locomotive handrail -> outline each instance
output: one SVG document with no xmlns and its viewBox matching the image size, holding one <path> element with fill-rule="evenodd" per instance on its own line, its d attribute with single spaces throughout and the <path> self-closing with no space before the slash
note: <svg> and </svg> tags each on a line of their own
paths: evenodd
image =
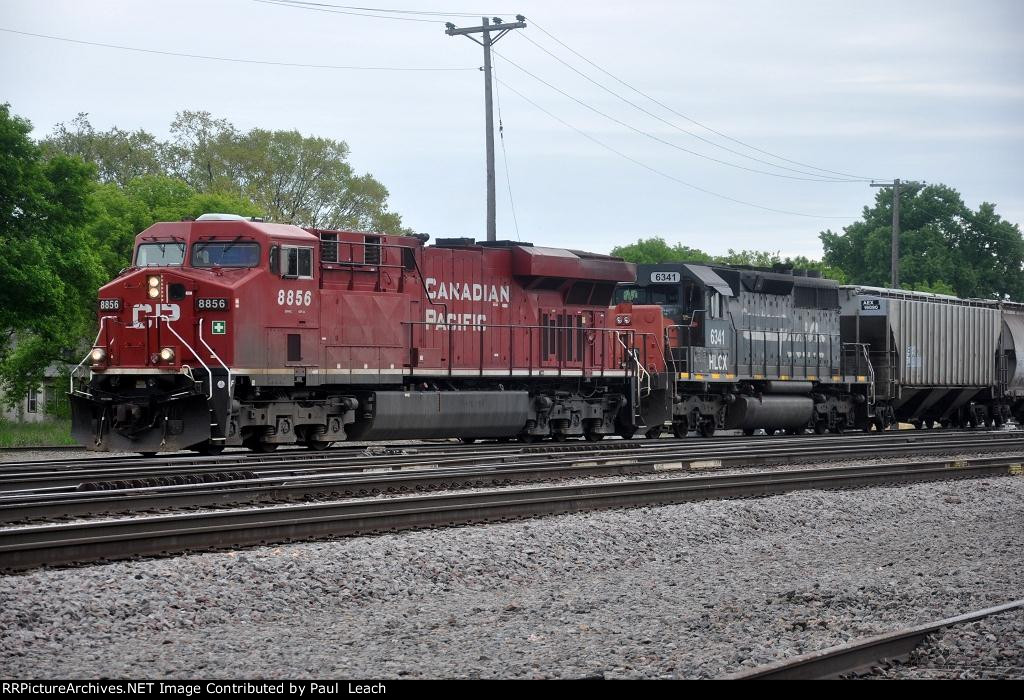
<svg viewBox="0 0 1024 700">
<path fill-rule="evenodd" d="M 231 369 L 224 362 L 216 352 L 205 340 L 203 333 L 203 318 L 199 318 L 199 332 L 198 336 L 201 343 L 212 355 L 225 370 L 227 374 L 227 382 L 229 409 L 231 399 L 233 395 L 233 378 Z M 212 391 L 212 373 L 211 375 L 211 393 Z"/>
<path fill-rule="evenodd" d="M 534 372 L 546 369 L 557 369 L 560 374 L 566 369 L 579 370 L 584 374 L 587 364 L 585 351 L 582 360 L 567 360 L 565 349 L 567 345 L 564 338 L 557 346 L 564 351 L 555 354 L 563 356 L 553 360 L 554 367 L 543 367 L 544 357 L 534 364 L 536 346 L 534 331 L 544 332 L 557 331 L 575 332 L 583 331 L 585 343 L 588 332 L 601 332 L 601 356 L 591 364 L 593 371 L 605 371 L 611 368 L 607 366 L 606 338 L 620 333 L 628 338 L 632 347 L 636 348 L 636 338 L 655 337 L 651 332 L 639 332 L 633 329 L 605 328 L 592 326 L 584 328 L 578 326 L 556 325 L 543 325 L 449 322 L 445 319 L 436 321 L 401 321 L 402 325 L 410 326 L 410 341 L 413 336 L 411 329 L 418 326 L 422 327 L 438 325 L 448 326 L 444 331 L 435 331 L 448 340 L 448 355 L 445 369 L 450 373 L 455 370 L 452 349 L 453 326 L 458 326 L 468 330 L 473 329 L 483 333 L 490 330 L 508 330 L 510 336 L 509 359 L 509 370 L 515 368 L 515 347 L 512 341 L 512 330 L 526 330 L 529 341 L 525 367 L 532 377 Z M 474 366 L 482 367 L 481 362 L 473 362 Z M 593 348 L 596 356 L 597 347 L 595 342 Z M 638 358 L 630 356 L 635 362 L 639 362 Z M 570 363 L 578 366 L 565 367 Z M 628 370 L 629 363 L 623 363 Z M 490 340 L 492 347 L 496 341 Z M 494 338 L 498 334 L 493 334 L 489 337 Z M 646 344 L 644 350 L 646 356 Z"/>
<path fill-rule="evenodd" d="M 202 365 L 207 372 L 209 392 L 207 399 L 212 401 L 213 391 L 213 374 L 209 367 L 202 358 L 200 354 L 195 351 L 173 327 L 169 318 L 165 315 L 155 315 L 149 318 L 156 318 L 164 322 L 173 335 L 190 351 Z"/>
<path fill-rule="evenodd" d="M 95 340 L 81 361 L 69 375 L 69 394 L 75 394 L 74 384 L 75 376 L 91 355 L 104 331 L 105 323 L 108 319 L 116 319 L 116 316 L 104 316 L 100 318 L 100 324 Z"/>
</svg>

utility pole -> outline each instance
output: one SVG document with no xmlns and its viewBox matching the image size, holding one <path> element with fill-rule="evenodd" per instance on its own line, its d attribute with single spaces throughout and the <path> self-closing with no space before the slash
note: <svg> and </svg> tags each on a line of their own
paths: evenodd
<svg viewBox="0 0 1024 700">
<path fill-rule="evenodd" d="M 482 26 L 463 28 L 458 28 L 450 22 L 446 23 L 446 34 L 450 36 L 463 35 L 482 46 L 484 50 L 484 77 L 485 99 L 487 203 L 487 215 L 486 228 L 488 241 L 496 241 L 496 212 L 494 146 L 491 59 L 491 47 L 506 34 L 513 29 L 526 28 L 525 17 L 517 14 L 515 23 L 504 23 L 501 18 L 482 18 Z M 471 34 L 482 34 L 482 41 L 475 38 Z M 492 32 L 497 33 L 492 38 Z"/>
<path fill-rule="evenodd" d="M 899 267 L 900 251 L 899 247 L 900 227 L 900 201 L 899 197 L 900 193 L 901 179 L 894 179 L 893 183 L 871 183 L 871 187 L 893 187 L 892 222 L 891 261 L 891 288 L 899 288 Z"/>
</svg>

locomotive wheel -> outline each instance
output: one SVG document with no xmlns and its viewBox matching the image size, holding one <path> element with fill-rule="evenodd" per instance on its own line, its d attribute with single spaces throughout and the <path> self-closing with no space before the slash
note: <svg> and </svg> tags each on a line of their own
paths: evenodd
<svg viewBox="0 0 1024 700">
<path fill-rule="evenodd" d="M 772 428 L 766 428 L 765 431 L 766 436 L 773 436 L 777 434 L 779 432 L 778 429 Z"/>
<path fill-rule="evenodd" d="M 152 458 L 156 456 L 158 452 L 152 451 L 148 451 L 146 452 L 139 452 L 138 454 L 143 457 L 148 458 Z"/>
<path fill-rule="evenodd" d="M 586 441 L 593 442 L 597 442 L 603 440 L 606 434 L 588 430 L 584 432 L 584 437 Z"/>
<path fill-rule="evenodd" d="M 684 422 L 673 422 L 672 427 L 672 433 L 675 438 L 681 439 L 686 437 L 689 431 L 688 423 Z"/>
<path fill-rule="evenodd" d="M 477 439 L 473 438 L 469 437 L 471 438 L 459 438 L 459 439 L 461 443 L 469 445 L 475 443 Z"/>
<path fill-rule="evenodd" d="M 307 440 L 305 446 L 309 449 L 315 451 L 321 451 L 325 450 L 330 447 L 333 443 L 332 441 L 312 440 Z"/>
<path fill-rule="evenodd" d="M 554 432 L 551 436 L 552 442 L 565 442 L 566 438 L 565 433 L 561 432 Z"/>
<path fill-rule="evenodd" d="M 636 432 L 636 426 L 619 426 L 617 430 L 617 434 L 624 440 L 629 440 L 633 438 Z"/>
<path fill-rule="evenodd" d="M 750 428 L 746 428 L 742 431 L 744 436 L 753 436 L 756 430 L 757 429 Z"/>
<path fill-rule="evenodd" d="M 711 420 L 707 420 L 702 422 L 699 428 L 699 432 L 702 437 L 708 438 L 713 437 L 716 428 L 715 423 Z"/>
<path fill-rule="evenodd" d="M 828 425 L 827 421 L 822 420 L 815 423 L 814 428 L 814 432 L 818 435 L 822 435 L 828 432 Z"/>
<path fill-rule="evenodd" d="M 659 425 L 649 429 L 644 433 L 646 438 L 651 439 L 658 439 L 662 436 L 663 432 L 663 425 Z"/>
<path fill-rule="evenodd" d="M 528 433 L 523 433 L 518 436 L 518 440 L 523 443 L 528 444 L 534 443 L 539 441 L 542 437 L 537 435 Z"/>
</svg>

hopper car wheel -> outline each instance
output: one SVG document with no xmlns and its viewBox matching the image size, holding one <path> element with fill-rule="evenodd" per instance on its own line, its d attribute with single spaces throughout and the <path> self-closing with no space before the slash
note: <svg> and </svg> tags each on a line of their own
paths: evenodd
<svg viewBox="0 0 1024 700">
<path fill-rule="evenodd" d="M 617 434 L 624 440 L 629 440 L 633 438 L 636 432 L 636 426 L 622 426 L 620 425 L 617 430 Z"/>
<path fill-rule="evenodd" d="M 658 439 L 662 436 L 663 432 L 663 426 L 659 425 L 649 429 L 645 433 L 645 437 L 649 439 Z"/>
<path fill-rule="evenodd" d="M 744 436 L 753 436 L 756 431 L 756 429 L 752 428 L 746 428 L 742 431 Z"/>
<path fill-rule="evenodd" d="M 143 457 L 148 458 L 152 458 L 156 456 L 158 452 L 152 451 L 147 451 L 145 452 L 139 452 L 138 454 Z"/>
<path fill-rule="evenodd" d="M 325 450 L 330 447 L 333 443 L 332 441 L 314 440 L 308 440 L 304 445 L 309 449 L 315 451 L 321 451 Z"/>
<path fill-rule="evenodd" d="M 815 423 L 814 428 L 814 432 L 818 435 L 822 435 L 828 432 L 828 425 L 827 421 L 822 420 Z"/>
<path fill-rule="evenodd" d="M 472 437 L 468 438 L 459 438 L 460 442 L 461 442 L 468 445 L 472 444 L 476 442 L 476 438 L 470 438 Z"/>
<path fill-rule="evenodd" d="M 561 432 L 555 432 L 550 436 L 553 442 L 563 442 L 567 439 L 565 433 Z"/>
<path fill-rule="evenodd" d="M 672 429 L 672 433 L 674 437 L 681 439 L 686 437 L 689 431 L 688 423 L 684 422 L 673 422 Z"/>
<path fill-rule="evenodd" d="M 715 423 L 711 420 L 706 420 L 701 423 L 699 428 L 699 432 L 702 437 L 709 438 L 714 436 L 715 430 Z"/>
<path fill-rule="evenodd" d="M 527 433 L 519 434 L 518 440 L 525 444 L 529 444 L 537 442 L 541 439 L 541 436 L 536 435 Z"/>
<path fill-rule="evenodd" d="M 589 442 L 596 442 L 600 441 L 604 439 L 605 435 L 604 433 L 600 433 L 590 430 L 584 431 L 585 440 Z"/>
</svg>

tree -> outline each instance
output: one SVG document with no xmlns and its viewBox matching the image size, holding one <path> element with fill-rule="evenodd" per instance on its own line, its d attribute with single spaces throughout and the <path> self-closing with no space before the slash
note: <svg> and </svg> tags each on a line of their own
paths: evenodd
<svg viewBox="0 0 1024 700">
<path fill-rule="evenodd" d="M 779 252 L 744 250 L 737 251 L 730 248 L 725 255 L 714 256 L 698 249 L 688 247 L 679 243 L 670 247 L 663 238 L 655 236 L 647 239 L 640 239 L 635 243 L 612 249 L 611 254 L 636 263 L 693 262 L 740 266 L 765 267 L 777 267 L 800 269 L 812 269 L 820 271 L 823 276 L 843 282 L 846 278 L 841 270 L 802 256 L 782 258 Z"/>
<path fill-rule="evenodd" d="M 388 209 L 388 189 L 370 174 L 356 174 L 348 161 L 349 149 L 346 142 L 304 135 L 297 131 L 254 129 L 243 133 L 225 119 L 218 119 L 203 111 L 184 111 L 177 114 L 171 125 L 171 139 L 163 143 L 144 130 L 129 132 L 115 127 L 105 132 L 97 132 L 83 112 L 68 125 L 62 124 L 42 143 L 48 154 L 62 153 L 79 157 L 96 165 L 102 182 L 125 188 L 137 178 L 164 176 L 178 179 L 193 192 L 214 197 L 213 202 L 249 201 L 262 217 L 307 227 L 371 230 L 389 233 L 407 233 L 398 214 Z"/>
<path fill-rule="evenodd" d="M 229 212 L 247 216 L 258 216 L 263 213 L 248 199 L 228 194 L 198 193 L 181 179 L 165 176 L 146 176 L 131 180 L 123 188 L 111 183 L 97 185 L 89 199 L 90 220 L 85 226 L 85 230 L 101 260 L 107 278 L 113 278 L 122 269 L 130 264 L 135 236 L 154 223 L 160 221 L 174 221 L 196 217 L 207 212 Z"/>
<path fill-rule="evenodd" d="M 103 279 L 100 261 L 83 225 L 89 220 L 89 197 L 96 169 L 77 158 L 60 155 L 46 160 L 39 146 L 30 141 L 31 123 L 10 113 L 10 105 L 0 105 L 0 236 L 3 246 L 0 256 L 0 382 L 12 404 L 41 381 L 45 367 L 57 360 L 69 360 L 93 324 L 95 291 Z"/>
<path fill-rule="evenodd" d="M 89 121 L 87 113 L 79 113 L 69 126 L 63 123 L 57 125 L 54 132 L 40 143 L 45 155 L 49 157 L 59 154 L 73 156 L 96 165 L 100 182 L 113 183 L 123 187 L 132 179 L 143 176 L 161 174 L 165 171 L 164 147 L 154 135 L 140 129 L 130 132 L 115 127 L 106 132 L 97 132 Z"/>
<path fill-rule="evenodd" d="M 983 203 L 976 212 L 972 212 L 955 189 L 941 184 L 928 186 L 910 185 L 901 190 L 900 285 L 909 289 L 947 293 L 969 298 L 1024 299 L 1024 242 L 1019 227 L 1004 220 L 996 213 L 994 204 Z M 874 207 L 864 207 L 862 218 L 839 233 L 826 230 L 819 235 L 825 251 L 824 262 L 842 269 L 850 280 L 860 284 L 887 286 L 890 282 L 892 199 L 891 189 L 876 193 Z"/>
</svg>

